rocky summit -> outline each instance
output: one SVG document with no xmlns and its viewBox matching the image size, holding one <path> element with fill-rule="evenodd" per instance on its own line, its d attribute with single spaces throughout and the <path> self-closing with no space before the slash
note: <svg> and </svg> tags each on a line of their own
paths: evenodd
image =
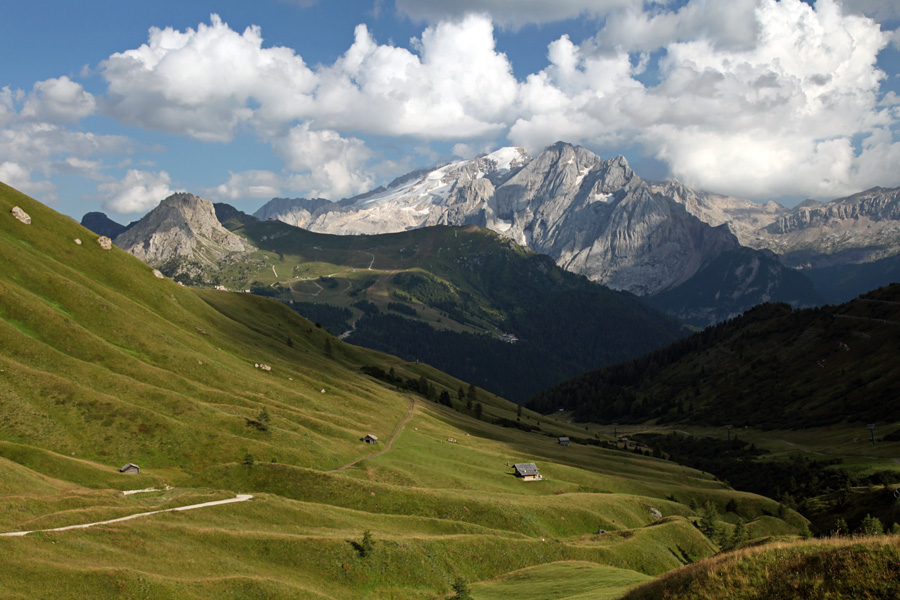
<svg viewBox="0 0 900 600">
<path fill-rule="evenodd" d="M 532 159 L 522 148 L 505 148 L 469 161 L 460 161 L 436 169 L 412 173 L 370 193 L 336 203 L 326 201 L 275 199 L 254 214 L 258 218 L 279 220 L 317 232 L 339 234 L 370 234 L 394 232 L 430 225 L 480 225 L 535 250 L 552 256 L 560 266 L 613 288 L 646 296 L 683 283 L 722 251 L 739 247 L 739 241 L 724 227 L 712 228 L 667 196 L 658 193 L 634 173 L 623 156 L 604 160 L 584 148 L 557 142 Z"/>
<path fill-rule="evenodd" d="M 854 195 L 825 203 L 809 200 L 787 212 L 760 230 L 755 243 L 756 247 L 766 247 L 781 255 L 785 263 L 798 268 L 812 268 L 843 264 L 856 264 L 869 262 L 900 254 L 900 188 L 888 189 L 877 187 Z"/>
<path fill-rule="evenodd" d="M 724 253 L 739 250 L 742 245 L 726 214 L 713 223 L 697 206 L 712 206 L 710 199 L 675 183 L 652 184 L 640 178 L 622 156 L 604 160 L 586 149 L 561 142 L 550 146 L 532 159 L 522 148 L 505 148 L 480 157 L 406 175 L 384 187 L 337 203 L 324 201 L 275 199 L 254 214 L 260 219 L 276 219 L 317 232 L 337 234 L 370 234 L 395 232 L 431 225 L 477 225 L 493 230 L 537 252 L 549 254 L 561 267 L 618 290 L 624 290 L 649 297 L 688 283 Z M 731 298 L 730 308 L 724 312 L 714 305 L 701 307 L 700 312 L 713 321 L 728 317 L 755 304 L 759 294 L 743 297 L 748 282 L 740 280 L 740 273 L 752 273 L 758 278 L 761 272 L 752 266 L 760 261 L 752 252 L 734 255 L 749 263 L 734 265 L 736 275 L 727 279 L 737 285 L 708 290 L 709 282 L 703 283 L 713 304 L 719 296 Z M 775 260 L 772 281 L 756 281 L 752 289 L 766 288 L 766 298 L 800 305 L 816 301 L 811 297 L 782 294 L 780 266 Z M 780 214 L 774 206 L 759 208 L 759 226 L 767 225 Z M 753 203 L 735 201 L 729 214 L 754 211 Z M 677 306 L 671 314 L 685 314 Z"/>
<path fill-rule="evenodd" d="M 189 278 L 217 270 L 227 257 L 253 250 L 252 246 L 240 237 L 224 228 L 217 219 L 213 205 L 210 201 L 187 193 L 176 193 L 163 200 L 158 206 L 125 232 L 115 238 L 115 244 L 171 277 L 185 276 Z"/>
</svg>

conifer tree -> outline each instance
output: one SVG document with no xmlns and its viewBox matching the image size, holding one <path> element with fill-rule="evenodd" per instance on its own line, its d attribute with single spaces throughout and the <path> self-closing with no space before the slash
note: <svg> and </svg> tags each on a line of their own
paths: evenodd
<svg viewBox="0 0 900 600">
<path fill-rule="evenodd" d="M 713 503 L 709 501 L 703 506 L 699 528 L 709 539 L 713 539 L 716 535 L 718 513 Z"/>
<path fill-rule="evenodd" d="M 738 518 L 737 523 L 732 533 L 730 544 L 731 548 L 735 548 L 746 541 L 748 537 L 748 532 L 743 518 Z"/>
<path fill-rule="evenodd" d="M 472 596 L 466 581 L 458 577 L 451 586 L 455 593 L 451 598 L 451 600 L 472 600 Z"/>
<path fill-rule="evenodd" d="M 874 517 L 867 513 L 866 517 L 862 521 L 856 532 L 866 535 L 882 535 L 884 532 L 883 523 L 876 517 Z"/>
</svg>

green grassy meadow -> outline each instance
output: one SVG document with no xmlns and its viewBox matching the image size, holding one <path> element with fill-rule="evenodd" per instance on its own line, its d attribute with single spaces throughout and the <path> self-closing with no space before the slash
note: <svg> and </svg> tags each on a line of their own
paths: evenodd
<svg viewBox="0 0 900 600">
<path fill-rule="evenodd" d="M 624 600 L 644 600 L 664 598 L 671 600 L 710 600 L 724 598 L 739 600 L 836 600 L 859 598 L 886 600 L 897 597 L 900 591 L 900 544 L 896 536 L 831 539 L 789 544 L 777 543 L 751 548 L 705 560 L 673 572 L 633 590 L 624 596 Z"/>
<path fill-rule="evenodd" d="M 343 343 L 278 302 L 247 294 L 191 289 L 153 275 L 150 268 L 119 249 L 101 250 L 96 235 L 10 188 L 0 188 L 0 532 L 49 529 L 253 494 L 249 501 L 149 516 L 90 528 L 0 538 L 0 598 L 293 598 L 446 598 L 455 579 L 469 581 L 475 598 L 614 598 L 639 583 L 715 554 L 720 547 L 698 530 L 693 504 L 710 501 L 720 508 L 719 524 L 727 530 L 740 515 L 755 538 L 797 537 L 803 520 L 778 518 L 776 501 L 730 489 L 710 475 L 666 461 L 594 445 L 559 446 L 556 435 L 591 436 L 584 428 L 523 410 L 522 421 L 541 425 L 537 433 L 494 425 L 496 418 L 517 419 L 516 405 L 478 389 L 485 412 L 479 420 L 458 403 L 452 409 L 360 373 L 364 364 L 392 368 L 405 377 L 425 377 L 437 388 L 453 392 L 468 385 L 432 368 Z M 536 462 L 545 480 L 525 483 L 511 473 L 515 462 Z M 141 475 L 121 475 L 117 468 L 129 461 L 141 465 Z M 9 216 L 15 204 L 32 216 L 27 226 Z M 380 438 L 376 447 L 359 441 L 368 432 Z M 360 546 L 365 530 L 375 542 L 369 550 Z M 158 490 L 125 496 L 119 492 L 147 488 Z M 725 513 L 727 501 L 734 500 L 738 513 Z"/>
</svg>

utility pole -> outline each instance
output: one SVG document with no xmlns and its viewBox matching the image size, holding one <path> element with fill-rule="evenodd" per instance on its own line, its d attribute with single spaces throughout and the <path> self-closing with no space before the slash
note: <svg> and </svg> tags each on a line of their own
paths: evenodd
<svg viewBox="0 0 900 600">
<path fill-rule="evenodd" d="M 612 424 L 614 428 L 614 436 L 616 440 L 618 440 L 618 436 L 617 431 L 618 424 L 619 423 L 615 422 Z"/>
<path fill-rule="evenodd" d="M 876 428 L 875 424 L 871 424 L 867 425 L 867 427 L 871 432 L 872 444 L 875 445 L 876 443 L 874 432 Z"/>
<path fill-rule="evenodd" d="M 728 435 L 728 439 L 729 449 L 731 446 L 731 430 L 733 429 L 733 425 L 730 424 L 725 426 Z"/>
</svg>

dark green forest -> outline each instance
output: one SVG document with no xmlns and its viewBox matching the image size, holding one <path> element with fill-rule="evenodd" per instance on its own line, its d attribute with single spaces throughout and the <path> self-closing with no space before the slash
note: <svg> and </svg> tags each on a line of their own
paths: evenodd
<svg viewBox="0 0 900 600">
<path fill-rule="evenodd" d="M 900 347 L 900 284 L 879 289 L 847 304 L 795 311 L 785 304 L 763 304 L 736 318 L 711 327 L 641 357 L 586 373 L 558 384 L 533 396 L 529 406 L 545 413 L 561 408 L 575 410 L 575 419 L 597 422 L 640 422 L 657 418 L 661 424 L 682 421 L 705 425 L 768 428 L 806 428 L 842 422 L 849 413 L 861 422 L 900 420 L 900 406 L 894 401 L 900 391 L 900 364 L 895 360 Z"/>
</svg>

